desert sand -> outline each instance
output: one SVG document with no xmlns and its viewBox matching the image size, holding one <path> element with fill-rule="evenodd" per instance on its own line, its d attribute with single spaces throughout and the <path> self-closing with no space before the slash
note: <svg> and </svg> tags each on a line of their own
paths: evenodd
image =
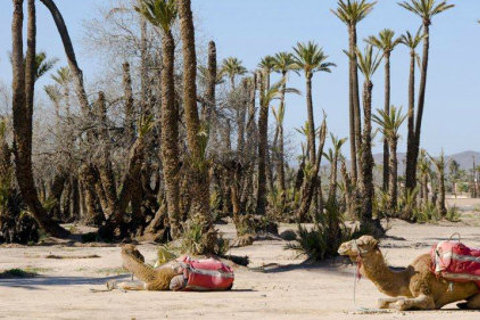
<svg viewBox="0 0 480 320">
<path fill-rule="evenodd" d="M 233 290 L 229 292 L 123 292 L 116 290 L 110 292 L 92 293 L 89 289 L 104 289 L 106 281 L 113 279 L 127 280 L 130 276 L 121 269 L 120 247 L 116 245 L 80 246 L 70 243 L 36 246 L 5 245 L 0 247 L 0 271 L 15 268 L 27 269 L 39 273 L 40 277 L 16 279 L 0 279 L 0 319 L 165 319 L 336 319 L 436 319 L 478 319 L 479 312 L 457 310 L 455 305 L 450 305 L 439 311 L 374 313 L 366 312 L 359 308 L 376 308 L 376 299 L 383 296 L 366 278 L 357 283 L 356 306 L 353 300 L 354 267 L 342 258 L 316 264 L 304 264 L 305 257 L 298 257 L 296 252 L 284 249 L 287 242 L 282 240 L 256 241 L 252 246 L 231 249 L 231 254 L 249 256 L 251 261 L 249 268 L 235 267 L 236 277 Z M 458 223 L 443 222 L 436 224 L 411 224 L 401 221 L 391 221 L 387 239 L 382 240 L 381 247 L 390 265 L 395 266 L 405 266 L 418 255 L 429 252 L 431 245 L 455 232 L 460 232 L 463 240 L 467 245 L 480 247 L 480 214 L 476 213 L 480 201 L 468 199 L 449 199 L 450 205 L 455 204 L 462 210 L 462 221 Z M 139 249 L 151 264 L 155 263 L 157 245 L 151 244 L 140 244 Z M 229 238 L 235 237 L 233 225 L 219 225 L 219 229 Z M 46 259 L 47 255 L 62 255 L 73 259 Z M 280 230 L 295 229 L 295 225 L 282 225 Z"/>
</svg>

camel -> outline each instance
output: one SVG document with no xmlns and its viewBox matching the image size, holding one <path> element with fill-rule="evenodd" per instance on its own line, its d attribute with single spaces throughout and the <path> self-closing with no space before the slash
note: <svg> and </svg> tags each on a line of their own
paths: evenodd
<svg viewBox="0 0 480 320">
<path fill-rule="evenodd" d="M 143 255 L 132 244 L 128 244 L 122 247 L 121 254 L 124 268 L 131 272 L 136 277 L 141 281 L 133 281 L 121 282 L 111 281 L 107 283 L 107 288 L 110 290 L 114 289 L 133 290 L 147 290 L 152 291 L 175 290 L 180 289 L 183 285 L 183 278 L 181 275 L 181 269 L 175 268 L 175 266 L 171 264 L 167 264 L 155 269 L 145 264 Z"/>
<path fill-rule="evenodd" d="M 358 239 L 342 243 L 338 250 L 339 255 L 349 256 L 352 261 L 358 264 L 360 274 L 371 280 L 380 291 L 393 298 L 382 298 L 378 300 L 378 307 L 384 309 L 392 308 L 399 311 L 410 310 L 430 310 L 439 309 L 446 305 L 454 302 L 465 301 L 457 304 L 460 309 L 480 309 L 480 290 L 475 282 L 458 282 L 452 283 L 444 278 L 438 278 L 431 270 L 432 261 L 429 254 L 424 254 L 416 258 L 414 262 L 401 271 L 395 271 L 388 267 L 380 250 L 376 239 L 370 236 L 363 236 Z"/>
</svg>

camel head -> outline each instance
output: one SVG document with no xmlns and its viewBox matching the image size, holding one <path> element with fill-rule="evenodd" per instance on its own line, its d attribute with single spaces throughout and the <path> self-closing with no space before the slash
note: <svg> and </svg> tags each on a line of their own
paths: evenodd
<svg viewBox="0 0 480 320">
<path fill-rule="evenodd" d="M 345 242 L 341 244 L 338 250 L 339 255 L 348 256 L 354 261 L 357 257 L 366 255 L 372 252 L 376 249 L 378 249 L 378 241 L 373 236 L 365 235 L 357 239 Z"/>
<path fill-rule="evenodd" d="M 127 244 L 122 247 L 122 254 L 128 255 L 143 263 L 145 260 L 144 256 L 142 255 L 134 245 L 130 244 Z"/>
</svg>

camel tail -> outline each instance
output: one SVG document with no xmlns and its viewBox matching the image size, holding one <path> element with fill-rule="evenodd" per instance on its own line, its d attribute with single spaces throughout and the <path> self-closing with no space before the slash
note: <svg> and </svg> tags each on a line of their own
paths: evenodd
<svg viewBox="0 0 480 320">
<path fill-rule="evenodd" d="M 125 246 L 122 250 L 121 254 L 123 262 L 123 266 L 129 271 L 134 274 L 135 277 L 144 282 L 149 282 L 155 279 L 156 271 L 152 267 L 145 265 L 142 261 L 138 259 L 135 253 L 138 251 L 130 246 Z"/>
</svg>

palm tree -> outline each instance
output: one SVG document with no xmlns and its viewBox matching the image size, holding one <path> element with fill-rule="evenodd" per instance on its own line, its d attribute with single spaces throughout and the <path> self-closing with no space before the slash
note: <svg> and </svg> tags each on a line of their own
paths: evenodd
<svg viewBox="0 0 480 320">
<path fill-rule="evenodd" d="M 222 63 L 221 72 L 222 74 L 226 74 L 228 77 L 230 81 L 231 90 L 233 91 L 235 88 L 235 77 L 238 75 L 243 75 L 247 73 L 247 69 L 242 65 L 242 61 L 237 58 L 233 57 L 229 57 L 225 59 L 224 59 Z"/>
<path fill-rule="evenodd" d="M 434 165 L 437 171 L 438 179 L 439 186 L 438 187 L 439 194 L 437 200 L 437 209 L 440 214 L 442 218 L 446 216 L 447 212 L 445 198 L 445 169 L 447 166 L 449 161 L 446 161 L 443 150 L 442 149 L 441 155 L 437 158 L 433 157 L 427 153 L 428 156 Z"/>
<path fill-rule="evenodd" d="M 213 252 L 216 238 L 213 228 L 213 218 L 210 212 L 210 204 L 209 206 L 210 195 L 208 173 L 208 165 L 205 152 L 208 139 L 208 132 L 202 131 L 199 119 L 197 104 L 197 98 L 196 77 L 197 65 L 195 43 L 195 31 L 194 27 L 190 0 L 176 0 L 178 6 L 180 21 L 180 30 L 182 42 L 183 62 L 183 101 L 185 112 L 185 119 L 187 130 L 187 141 L 191 159 L 192 178 L 191 189 L 194 191 L 192 195 L 193 205 L 192 211 L 197 213 L 199 217 L 203 222 L 204 230 L 208 239 L 205 249 L 208 252 Z"/>
<path fill-rule="evenodd" d="M 37 80 L 46 73 L 52 69 L 59 60 L 58 58 L 47 59 L 46 53 L 42 51 L 35 55 L 35 81 Z"/>
<path fill-rule="evenodd" d="M 422 200 L 422 204 L 424 208 L 428 208 L 429 198 L 428 182 L 430 178 L 431 168 L 431 163 L 426 154 L 426 150 L 422 149 L 421 148 L 419 157 L 418 168 L 420 175 L 420 186 L 421 184 L 420 193 L 420 199 Z"/>
<path fill-rule="evenodd" d="M 363 54 L 357 49 L 356 51 L 358 66 L 364 77 L 363 99 L 364 121 L 362 148 L 361 150 L 363 159 L 362 164 L 362 193 L 363 203 L 361 211 L 361 219 L 362 223 L 372 223 L 373 200 L 374 196 L 373 172 L 374 162 L 372 152 L 372 114 L 371 110 L 373 85 L 371 78 L 378 68 L 382 59 L 379 54 L 373 56 L 373 47 L 369 44 L 365 49 Z"/>
<path fill-rule="evenodd" d="M 398 130 L 406 119 L 406 115 L 402 114 L 402 108 L 397 108 L 393 106 L 387 110 L 389 111 L 377 109 L 377 115 L 373 115 L 373 121 L 379 125 L 380 125 L 380 130 L 384 136 L 388 144 L 390 153 L 389 161 L 388 165 L 389 173 L 388 195 L 388 203 L 387 208 L 393 213 L 397 207 L 397 169 L 398 165 L 397 156 L 397 147 L 399 136 Z M 387 166 L 385 162 L 383 166 Z"/>
<path fill-rule="evenodd" d="M 404 1 L 399 3 L 399 5 L 418 16 L 422 19 L 423 29 L 423 51 L 421 73 L 417 111 L 415 122 L 413 139 L 409 140 L 407 138 L 407 148 L 406 189 L 411 191 L 415 188 L 416 182 L 416 173 L 417 163 L 420 146 L 420 141 L 421 127 L 425 101 L 429 55 L 429 40 L 430 32 L 429 28 L 432 22 L 432 17 L 455 6 L 452 4 L 448 4 L 446 0 L 438 2 L 435 0 L 411 0 L 409 1 Z"/>
<path fill-rule="evenodd" d="M 415 179 L 415 177 L 411 177 L 407 174 L 411 174 L 411 167 L 408 166 L 409 161 L 412 162 L 415 156 L 413 147 L 415 142 L 415 76 L 416 62 L 420 63 L 420 58 L 416 51 L 416 49 L 425 36 L 421 34 L 421 26 L 415 35 L 413 35 L 408 31 L 403 35 L 401 37 L 401 43 L 410 49 L 410 66 L 408 103 L 407 122 L 408 133 L 407 138 L 407 158 L 406 181 L 406 185 L 411 186 L 416 184 L 409 180 Z M 411 213 L 405 212 L 405 218 L 410 219 Z M 406 186 L 405 191 L 408 192 L 413 192 L 408 188 Z"/>
<path fill-rule="evenodd" d="M 349 35 L 349 97 L 349 115 L 350 137 L 350 144 L 352 179 L 354 185 L 358 177 L 358 171 L 361 170 L 361 157 L 356 157 L 361 148 L 361 118 L 357 64 L 355 52 L 357 45 L 357 24 L 365 18 L 373 9 L 376 2 L 368 2 L 364 0 L 359 1 L 355 0 L 347 0 L 347 3 L 343 0 L 339 0 L 337 4 L 339 8 L 330 11 L 335 15 L 347 26 Z"/>
<path fill-rule="evenodd" d="M 223 75 L 227 75 L 230 81 L 231 94 L 235 94 L 234 93 L 236 89 L 235 78 L 238 75 L 243 75 L 247 73 L 247 69 L 242 65 L 242 61 L 234 57 L 230 57 L 223 60 L 222 64 L 221 73 Z M 238 127 L 237 148 L 240 153 L 243 149 L 244 141 L 245 119 L 246 111 L 246 106 L 242 105 L 236 108 L 236 122 Z M 228 133 L 224 134 L 228 137 L 230 137 L 230 130 L 229 128 L 230 124 L 228 121 L 227 125 Z M 229 145 L 231 144 L 227 143 L 228 149 L 230 149 Z"/>
<path fill-rule="evenodd" d="M 282 87 L 283 81 L 280 81 L 271 86 L 271 88 L 266 88 L 265 82 L 261 78 L 260 95 L 260 109 L 258 123 L 258 168 L 257 191 L 257 205 L 256 212 L 259 214 L 265 214 L 266 204 L 266 174 L 268 142 L 268 117 L 269 109 L 273 100 L 281 98 L 282 92 Z"/>
<path fill-rule="evenodd" d="M 452 194 L 453 192 L 455 199 L 457 196 L 456 189 L 456 183 L 459 178 L 459 171 L 460 167 L 457 161 L 453 159 L 450 162 L 449 168 L 450 172 L 450 177 L 452 184 Z"/>
<path fill-rule="evenodd" d="M 13 0 L 14 7 L 12 23 L 12 83 L 13 93 L 12 106 L 15 148 L 15 171 L 18 184 L 23 198 L 32 213 L 42 229 L 50 235 L 63 238 L 71 234 L 50 218 L 40 202 L 34 181 L 32 165 L 32 125 L 34 90 L 36 71 L 35 65 L 36 29 L 36 13 L 34 0 L 28 0 L 27 54 L 25 61 L 23 55 L 23 0 Z"/>
<path fill-rule="evenodd" d="M 390 102 L 390 59 L 391 53 L 394 49 L 400 42 L 400 38 L 395 38 L 395 32 L 389 29 L 385 29 L 380 32 L 378 37 L 371 36 L 365 41 L 378 49 L 382 50 L 385 61 L 385 101 L 384 108 L 385 114 L 389 114 Z M 383 187 L 384 191 L 388 191 L 389 177 L 389 169 L 387 164 L 389 164 L 389 148 L 386 136 L 384 137 L 383 156 Z"/>
<path fill-rule="evenodd" d="M 59 67 L 61 68 L 57 69 L 56 73 L 51 75 L 51 77 L 59 86 L 63 88 L 63 94 L 65 101 L 65 105 L 67 116 L 67 118 L 70 117 L 70 89 L 69 85 L 70 85 L 72 79 L 72 75 L 69 68 L 67 67 Z"/>
<path fill-rule="evenodd" d="M 258 65 L 258 67 L 262 70 L 266 88 L 268 90 L 270 87 L 270 76 L 275 67 L 275 60 L 273 56 L 268 55 L 263 58 L 262 59 Z"/>
<path fill-rule="evenodd" d="M 336 200 L 337 188 L 337 183 L 338 161 L 341 154 L 341 149 L 343 145 L 347 140 L 347 138 L 340 139 L 331 133 L 330 135 L 333 148 L 329 149 L 328 154 L 324 155 L 326 159 L 330 162 L 331 166 L 330 179 L 330 184 L 328 200 L 331 204 Z"/>
<path fill-rule="evenodd" d="M 54 20 L 62 40 L 67 58 L 68 64 L 71 71 L 74 80 L 76 93 L 80 103 L 81 108 L 84 114 L 88 115 L 90 109 L 84 85 L 83 74 L 82 70 L 79 67 L 76 58 L 75 52 L 63 17 L 53 0 L 40 0 L 47 8 L 50 12 Z"/>
<path fill-rule="evenodd" d="M 306 80 L 306 98 L 309 132 L 308 141 L 310 162 L 315 165 L 315 158 L 316 160 L 315 151 L 315 130 L 313 106 L 312 95 L 312 80 L 314 72 L 331 72 L 331 67 L 337 66 L 333 63 L 327 61 L 328 57 L 320 47 L 315 43 L 311 41 L 307 43 L 297 43 L 297 46 L 293 48 L 295 55 L 294 57 L 295 61 L 295 67 L 299 69 L 303 70 Z"/>
<path fill-rule="evenodd" d="M 162 80 L 162 102 L 161 106 L 162 120 L 162 128 L 161 132 L 162 144 L 162 159 L 169 219 L 173 237 L 178 238 L 181 233 L 181 222 L 179 205 L 180 201 L 179 176 L 178 177 L 179 163 L 178 130 L 179 116 L 175 101 L 174 67 L 175 55 L 174 57 L 175 44 L 172 32 L 172 27 L 177 18 L 177 8 L 175 0 L 142 0 L 139 7 L 134 8 L 139 13 L 154 26 L 162 30 L 163 34 L 162 41 L 162 46 L 163 70 L 161 74 Z"/>
<path fill-rule="evenodd" d="M 277 168 L 279 179 L 278 178 L 280 190 L 283 192 L 282 197 L 285 198 L 286 188 L 285 176 L 284 159 L 284 140 L 283 123 L 285 112 L 285 99 L 287 78 L 288 72 L 292 70 L 296 70 L 296 66 L 293 54 L 286 52 L 280 52 L 274 55 L 274 70 L 282 75 L 283 84 L 281 89 L 281 93 L 280 104 L 277 111 L 276 109 L 272 109 L 275 118 L 277 122 L 277 130 L 279 137 L 278 150 L 278 157 L 277 155 L 278 163 Z"/>
</svg>

